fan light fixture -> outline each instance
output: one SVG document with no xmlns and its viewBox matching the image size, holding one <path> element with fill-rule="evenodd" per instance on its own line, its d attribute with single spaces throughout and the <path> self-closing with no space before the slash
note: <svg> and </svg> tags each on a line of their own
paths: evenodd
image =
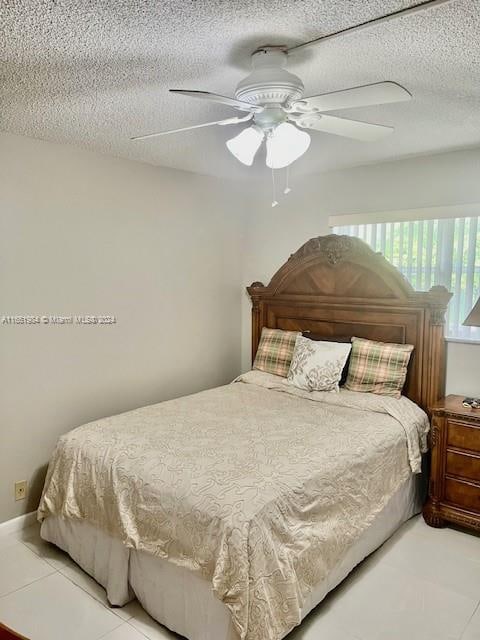
<svg viewBox="0 0 480 640">
<path fill-rule="evenodd" d="M 264 134 L 261 128 L 254 125 L 252 125 L 233 138 L 228 140 L 226 143 L 228 149 L 239 161 L 248 166 L 252 165 L 255 156 L 264 138 Z"/>
<path fill-rule="evenodd" d="M 266 136 L 260 127 L 253 125 L 245 129 L 239 134 L 226 142 L 227 148 L 239 161 L 248 166 L 252 165 L 255 156 L 265 137 L 267 151 L 266 164 L 269 168 L 278 169 L 288 166 L 296 160 L 308 150 L 311 139 L 309 134 L 300 130 L 292 124 L 284 122 L 267 132 Z"/>
<path fill-rule="evenodd" d="M 267 138 L 266 145 L 267 151 L 266 164 L 269 168 L 276 169 L 282 168 L 288 166 L 304 154 L 308 150 L 311 139 L 309 134 L 300 130 L 292 124 L 285 122 L 276 127 Z"/>
</svg>

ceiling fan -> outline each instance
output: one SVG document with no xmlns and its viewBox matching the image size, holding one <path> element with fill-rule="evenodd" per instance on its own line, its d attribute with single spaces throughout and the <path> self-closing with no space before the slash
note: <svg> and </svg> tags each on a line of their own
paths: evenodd
<svg viewBox="0 0 480 640">
<path fill-rule="evenodd" d="M 237 135 L 226 142 L 227 149 L 243 164 L 250 166 L 263 141 L 266 140 L 266 165 L 273 169 L 285 168 L 305 153 L 310 145 L 310 136 L 305 129 L 318 131 L 364 141 L 375 141 L 393 132 L 392 127 L 368 123 L 327 114 L 332 111 L 366 106 L 400 102 L 410 100 L 412 96 L 407 90 L 395 82 L 387 81 L 304 98 L 304 86 L 300 78 L 286 70 L 287 52 L 285 47 L 262 47 L 252 54 L 252 72 L 236 87 L 234 99 L 205 91 L 170 89 L 172 93 L 220 103 L 246 113 L 246 115 L 165 131 L 138 136 L 131 140 L 139 140 L 216 125 L 225 126 L 247 122 L 252 122 Z"/>
</svg>

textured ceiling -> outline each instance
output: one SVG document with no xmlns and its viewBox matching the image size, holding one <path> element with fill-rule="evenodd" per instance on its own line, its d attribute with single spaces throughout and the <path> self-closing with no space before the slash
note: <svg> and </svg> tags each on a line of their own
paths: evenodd
<svg viewBox="0 0 480 640">
<path fill-rule="evenodd" d="M 249 72 L 249 53 L 262 44 L 294 45 L 386 13 L 416 4 L 416 0 L 139 0 L 0 0 L 0 129 L 29 136 L 78 145 L 109 154 L 200 173 L 237 178 L 265 175 L 261 154 L 252 168 L 244 168 L 226 151 L 224 144 L 240 127 L 215 127 L 139 142 L 129 141 L 132 135 L 185 126 L 236 115 L 230 108 L 169 94 L 168 88 L 194 88 L 232 95 L 235 85 Z M 337 112 L 345 116 L 395 126 L 395 133 L 381 142 L 363 143 L 314 132 L 310 151 L 293 166 L 296 173 L 306 173 L 436 151 L 480 144 L 480 1 L 458 0 L 414 15 L 401 18 L 323 43 L 291 55 L 289 68 L 304 80 L 306 96 L 389 79 L 408 87 L 414 98 L 411 102 Z"/>
</svg>

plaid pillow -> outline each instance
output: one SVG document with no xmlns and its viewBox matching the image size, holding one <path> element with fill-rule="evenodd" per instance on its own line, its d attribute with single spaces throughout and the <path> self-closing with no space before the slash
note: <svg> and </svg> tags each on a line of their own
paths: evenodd
<svg viewBox="0 0 480 640">
<path fill-rule="evenodd" d="M 352 337 L 352 348 L 347 380 L 344 387 L 350 391 L 368 392 L 400 398 L 407 374 L 407 366 L 414 346 L 406 344 L 398 344 L 377 342 L 359 338 Z"/>
<path fill-rule="evenodd" d="M 285 331 L 277 329 L 271 329 L 263 327 L 261 337 L 253 365 L 253 369 L 257 369 L 269 373 L 280 376 L 286 377 L 288 373 L 295 346 L 296 339 L 300 332 L 292 331 Z"/>
</svg>

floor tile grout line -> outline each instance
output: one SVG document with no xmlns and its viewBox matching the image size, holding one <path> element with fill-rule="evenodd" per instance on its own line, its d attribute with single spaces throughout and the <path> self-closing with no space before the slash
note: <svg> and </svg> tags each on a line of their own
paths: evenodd
<svg viewBox="0 0 480 640">
<path fill-rule="evenodd" d="M 71 578 L 67 575 L 61 570 L 59 570 L 59 573 L 64 577 L 72 584 L 76 587 L 83 591 L 87 595 L 98 603 L 102 605 L 105 609 L 110 610 L 110 608 L 108 607 L 100 600 L 88 591 L 83 587 L 77 583 Z"/>
<path fill-rule="evenodd" d="M 0 601 L 4 598 L 5 598 L 26 588 L 40 581 L 50 577 L 56 573 L 60 572 L 52 567 L 50 567 L 54 570 L 50 573 L 35 579 L 26 584 L 0 596 Z"/>
<path fill-rule="evenodd" d="M 147 640 L 151 640 L 152 639 L 134 626 L 135 625 L 130 624 L 130 621 L 126 621 L 127 624 L 129 624 L 129 626 L 141 635 L 145 637 Z M 156 623 L 159 624 L 160 627 L 160 623 Z M 130 618 L 133 619 L 133 618 L 134 617 Z"/>
<path fill-rule="evenodd" d="M 403 572 L 404 572 L 410 576 L 421 580 L 429 585 L 433 585 L 441 588 L 447 591 L 451 591 L 457 595 L 476 603 L 477 599 L 466 594 L 462 592 L 451 586 L 432 581 L 432 580 L 416 573 L 413 569 L 406 567 L 400 567 L 394 563 L 388 561 L 387 557 L 383 557 L 378 561 L 385 564 L 389 567 Z M 478 564 L 480 569 L 480 563 L 476 562 L 474 563 Z"/>
<path fill-rule="evenodd" d="M 36 579 L 21 587 L 0 596 L 0 601 L 3 599 L 28 587 L 55 574 L 59 574 L 66 579 L 72 584 L 98 603 L 106 610 L 112 612 L 109 607 L 106 607 L 103 603 L 86 591 L 58 569 L 54 569 L 52 565 L 48 565 L 54 570 L 51 573 Z M 101 640 L 105 636 L 117 629 L 124 623 L 129 622 L 121 619 L 119 615 L 115 616 L 119 623 L 113 627 L 109 631 L 94 640 Z M 131 624 L 132 628 L 134 628 Z"/>
<path fill-rule="evenodd" d="M 412 530 L 407 532 L 410 536 L 410 534 L 416 538 L 420 538 L 424 542 L 431 544 L 432 542 L 429 535 L 430 532 L 420 531 L 416 531 L 414 527 Z M 443 546 L 445 546 L 446 541 L 439 538 L 435 542 L 439 542 Z M 457 555 L 464 555 L 461 551 L 452 551 L 452 554 Z M 397 532 L 395 532 L 392 537 L 385 541 L 383 544 L 388 544 Z M 468 534 L 471 539 L 475 538 L 477 536 L 471 536 Z M 480 537 L 478 541 L 480 547 Z M 449 530 L 453 532 L 453 529 Z"/>
<path fill-rule="evenodd" d="M 422 538 L 424 542 L 431 544 L 431 540 L 427 539 L 430 537 L 430 531 L 418 530 L 418 526 L 413 525 L 409 530 L 404 533 L 407 535 L 415 535 L 416 538 Z M 468 556 L 468 559 L 477 564 L 480 564 L 480 562 L 476 557 L 472 557 L 472 554 L 468 553 L 466 554 L 462 552 L 453 550 L 449 547 L 448 552 L 453 556 L 461 556 L 465 558 Z M 395 546 L 396 541 L 395 538 L 400 530 L 397 530 L 394 534 L 383 543 L 374 553 L 391 543 Z M 448 532 L 453 532 L 461 536 L 465 535 L 465 532 L 460 532 L 450 528 Z M 440 533 L 443 531 L 430 527 L 429 528 L 435 533 Z M 477 538 L 477 536 L 468 533 L 468 538 L 473 539 Z M 443 547 L 447 546 L 446 541 L 443 541 L 441 546 Z M 478 542 L 479 548 L 480 550 L 480 537 L 478 537 Z"/>
<path fill-rule="evenodd" d="M 129 618 L 125 618 L 120 615 L 117 613 L 116 612 L 117 609 L 121 609 L 122 610 L 126 605 L 121 606 L 123 607 L 117 607 L 119 606 L 109 608 L 110 611 L 125 622 L 126 622 L 133 618 L 135 616 L 130 616 Z"/>
<path fill-rule="evenodd" d="M 18 540 L 18 542 L 24 546 L 26 548 L 33 553 L 39 558 L 49 565 L 49 566 L 53 566 L 49 562 L 34 549 L 28 546 L 26 542 L 23 540 Z"/>
<path fill-rule="evenodd" d="M 443 541 L 441 545 L 442 547 L 446 548 L 447 553 L 456 558 L 461 557 L 475 564 L 480 565 L 480 560 L 473 556 L 473 551 L 471 554 L 470 552 L 466 553 L 450 548 L 447 541 Z M 425 542 L 431 544 L 431 541 L 428 541 L 428 537 L 423 533 L 417 534 L 415 536 L 423 538 Z M 479 551 L 480 549 L 480 538 L 479 540 Z"/>
<path fill-rule="evenodd" d="M 387 562 L 385 558 L 381 557 L 377 565 L 370 569 L 374 571 L 380 564 L 386 564 L 388 567 L 400 572 L 405 572 L 409 576 L 426 583 L 428 585 L 439 586 L 443 589 L 472 602 L 476 604 L 472 613 L 469 617 L 464 627 L 461 631 L 459 635 L 451 640 L 462 640 L 464 634 L 467 629 L 469 624 L 479 609 L 480 611 L 480 601 L 460 593 L 454 589 L 443 585 L 440 585 L 428 579 L 419 576 L 410 570 L 407 570 L 391 564 Z M 370 637 L 366 638 L 363 634 L 357 637 L 355 634 L 355 640 L 370 640 Z M 375 551 L 369 557 L 373 556 L 376 552 Z M 345 581 L 345 583 L 348 579 L 348 575 Z"/>
<path fill-rule="evenodd" d="M 178 635 L 177 633 L 172 631 L 167 627 L 161 623 L 156 620 L 141 604 L 137 598 L 137 601 L 142 610 L 142 612 L 146 614 L 147 618 L 151 619 L 152 621 L 162 629 L 166 629 L 168 633 L 174 636 Z M 135 620 L 135 616 L 132 616 L 127 622 L 136 631 L 147 638 L 147 640 L 152 640 L 150 636 L 147 635 L 138 629 L 135 625 L 131 624 L 131 620 Z M 178 637 L 183 638 L 183 635 Z M 358 638 L 357 640 L 362 640 Z"/>
<path fill-rule="evenodd" d="M 105 633 L 100 636 L 91 639 L 94 640 L 101 640 L 111 633 L 118 629 L 119 627 L 123 626 L 121 622 L 119 625 L 117 625 Z"/>
<path fill-rule="evenodd" d="M 459 637 L 459 640 L 462 640 L 467 629 L 470 623 L 473 619 L 478 610 L 479 612 L 480 610 L 480 600 L 477 605 L 472 614 L 468 620 Z"/>
<path fill-rule="evenodd" d="M 106 606 L 103 602 L 94 596 L 85 589 L 79 585 L 67 575 L 63 571 L 69 568 L 68 566 L 63 566 L 63 565 L 59 568 L 57 568 L 47 560 L 39 553 L 29 547 L 24 540 L 18 540 L 18 542 L 22 544 L 39 558 L 42 560 L 55 570 L 53 571 L 59 573 L 64 577 L 70 581 L 73 585 L 79 588 L 88 595 L 101 605 L 107 610 L 112 613 L 123 622 L 127 622 L 127 619 L 123 618 L 115 612 L 115 608 Z M 88 576 L 86 572 L 84 573 Z M 67 557 L 69 557 L 67 553 Z"/>
<path fill-rule="evenodd" d="M 49 565 L 49 566 L 53 567 L 58 571 L 60 571 L 54 564 L 41 555 L 41 553 L 36 551 L 35 549 L 28 546 L 27 542 L 23 540 L 18 540 L 19 543 L 22 544 L 39 558 Z M 64 568 L 63 564 L 61 560 L 58 560 L 59 564 L 62 564 L 62 568 Z M 64 552 L 62 553 L 65 553 L 66 557 L 70 559 L 70 556 Z M 52 543 L 48 543 L 42 539 L 41 540 L 41 541 L 47 543 L 45 544 L 50 544 Z M 56 549 L 55 545 L 51 545 L 54 546 Z M 62 551 L 59 549 L 58 547 L 59 551 Z"/>
<path fill-rule="evenodd" d="M 96 640 L 101 640 L 125 624 L 129 626 L 137 633 L 148 640 L 152 639 L 139 630 L 134 626 L 129 623 L 129 621 L 124 621 L 120 625 L 102 635 L 95 639 Z"/>
<path fill-rule="evenodd" d="M 92 599 L 99 604 L 106 610 L 113 615 L 122 622 L 128 622 L 120 616 L 114 612 L 114 607 L 110 607 L 96 597 L 72 579 L 67 575 L 60 569 L 57 571 L 72 584 L 78 588 Z M 88 577 L 89 574 L 85 572 Z"/>
<path fill-rule="evenodd" d="M 116 614 L 116 609 L 121 609 L 124 607 L 111 607 L 107 605 L 83 587 L 74 581 L 74 580 L 64 573 L 62 569 L 59 569 L 58 572 L 64 577 L 69 580 L 72 584 L 80 589 L 98 603 L 105 609 L 114 615 L 123 623 L 129 623 L 129 621 L 135 617 L 133 615 L 128 618 L 124 618 L 117 613 Z M 87 572 L 83 572 L 92 579 Z M 134 601 L 130 601 L 127 605 Z M 134 629 L 133 625 L 129 625 Z"/>
<path fill-rule="evenodd" d="M 59 573 L 68 580 L 75 586 L 81 589 L 85 593 L 101 605 L 108 611 L 116 616 L 123 623 L 128 622 L 133 616 L 127 619 L 122 617 L 115 611 L 116 607 L 110 607 L 89 592 L 84 588 L 78 584 L 63 572 L 70 567 L 61 565 L 60 569 L 56 567 L 47 560 L 39 553 L 35 549 L 31 549 L 24 540 L 16 539 L 18 543 L 23 544 L 27 549 L 33 553 L 40 559 L 54 569 L 54 571 L 47 575 L 52 575 L 54 572 Z M 90 574 L 84 572 L 87 576 Z M 67 557 L 69 557 L 67 553 Z M 18 589 L 24 588 L 22 587 Z M 129 625 L 133 627 L 133 625 Z"/>
</svg>

